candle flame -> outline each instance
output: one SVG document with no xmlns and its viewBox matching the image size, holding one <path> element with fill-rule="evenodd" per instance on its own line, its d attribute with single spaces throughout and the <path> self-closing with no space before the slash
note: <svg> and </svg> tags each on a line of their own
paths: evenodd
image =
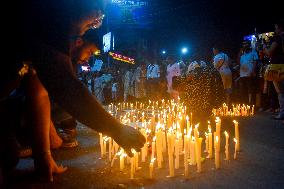
<svg viewBox="0 0 284 189">
<path fill-rule="evenodd" d="M 227 137 L 228 135 L 227 131 L 224 131 L 225 136 Z"/>
<path fill-rule="evenodd" d="M 215 121 L 216 123 L 221 121 L 222 120 L 218 117 L 216 117 Z"/>
<path fill-rule="evenodd" d="M 238 142 L 236 138 L 233 139 L 236 144 L 238 143 L 236 142 Z"/>
<path fill-rule="evenodd" d="M 151 161 L 151 163 L 154 163 L 156 159 L 157 158 L 152 158 Z"/>
<path fill-rule="evenodd" d="M 234 125 L 235 124 L 237 124 L 239 123 L 235 120 L 233 120 Z"/>
</svg>

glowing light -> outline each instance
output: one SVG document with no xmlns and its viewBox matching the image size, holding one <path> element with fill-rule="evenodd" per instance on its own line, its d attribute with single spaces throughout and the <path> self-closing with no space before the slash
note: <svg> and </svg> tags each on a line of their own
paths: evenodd
<svg viewBox="0 0 284 189">
<path fill-rule="evenodd" d="M 185 54 L 189 51 L 188 50 L 185 46 L 184 48 L 181 49 L 183 50 L 181 50 L 183 54 Z"/>
</svg>

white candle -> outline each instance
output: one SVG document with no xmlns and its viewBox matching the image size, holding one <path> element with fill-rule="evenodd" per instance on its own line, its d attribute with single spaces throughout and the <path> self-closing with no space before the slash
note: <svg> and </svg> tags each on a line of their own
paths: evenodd
<svg viewBox="0 0 284 189">
<path fill-rule="evenodd" d="M 212 136 L 211 129 L 209 128 L 208 127 L 209 131 L 208 135 L 209 145 L 209 149 L 208 158 L 212 158 L 213 156 L 213 151 Z"/>
<path fill-rule="evenodd" d="M 121 150 L 120 157 L 120 171 L 123 171 L 125 166 L 124 165 L 125 157 L 127 156 L 124 152 L 124 150 Z"/>
<path fill-rule="evenodd" d="M 108 153 L 109 157 L 109 161 L 113 160 L 112 159 L 112 140 L 114 139 L 109 138 L 108 142 L 109 140 L 109 155 Z"/>
<path fill-rule="evenodd" d="M 235 145 L 234 155 L 234 159 L 237 159 L 237 147 L 238 141 L 235 137 L 234 139 Z"/>
<path fill-rule="evenodd" d="M 219 169 L 220 167 L 220 155 L 218 147 L 219 141 L 219 140 L 218 136 L 215 136 L 215 165 L 216 169 Z"/>
<path fill-rule="evenodd" d="M 156 136 L 155 136 L 152 141 L 152 145 L 151 148 L 152 146 L 152 151 L 151 158 L 152 160 L 155 156 L 156 150 Z"/>
<path fill-rule="evenodd" d="M 176 139 L 175 142 L 175 169 L 179 169 L 179 139 Z"/>
<path fill-rule="evenodd" d="M 174 146 L 172 138 L 172 136 L 173 135 L 170 130 L 167 134 L 168 138 L 167 143 L 168 141 L 168 155 L 169 159 L 168 157 L 169 165 L 169 171 L 170 175 L 168 176 L 173 177 L 174 175 L 174 168 L 173 153 L 173 144 Z"/>
<path fill-rule="evenodd" d="M 237 151 L 240 151 L 240 145 L 239 130 L 239 126 L 237 121 L 235 119 L 233 122 L 235 126 L 235 137 L 238 142 L 237 145 Z"/>
<path fill-rule="evenodd" d="M 225 160 L 229 160 L 229 135 L 226 131 L 224 132 L 226 139 L 225 149 L 225 153 L 226 157 Z"/>
<path fill-rule="evenodd" d="M 105 157 L 104 156 L 103 147 L 103 140 L 102 133 L 99 133 L 100 139 L 100 144 L 101 154 L 101 158 Z"/>
<path fill-rule="evenodd" d="M 219 140 L 218 141 L 218 146 L 217 144 L 218 150 L 219 151 L 220 151 L 220 147 L 221 133 L 221 119 L 218 117 L 217 116 L 215 121 L 216 123 L 216 137 L 217 135 Z"/>
<path fill-rule="evenodd" d="M 201 171 L 201 150 L 202 138 L 198 138 L 196 141 L 196 156 L 197 168 L 197 172 L 200 173 Z"/>
<path fill-rule="evenodd" d="M 196 140 L 195 142 L 195 137 L 192 137 L 192 140 L 190 142 L 190 161 L 191 165 L 195 165 L 196 164 L 195 149 L 195 144 Z"/>
<path fill-rule="evenodd" d="M 206 131 L 205 133 L 205 138 L 206 136 L 205 141 L 205 152 L 209 153 L 208 152 L 208 148 L 209 150 L 208 145 L 208 135 Z"/>
<path fill-rule="evenodd" d="M 190 137 L 189 135 L 185 135 L 184 138 L 185 143 L 184 146 L 184 163 L 185 171 L 184 175 L 187 176 L 188 176 L 189 172 L 188 171 L 188 164 L 189 148 L 189 143 Z"/>
<path fill-rule="evenodd" d="M 149 165 L 150 169 L 150 179 L 153 179 L 153 172 L 154 162 L 156 158 L 153 158 L 150 163 L 150 167 Z"/>
<path fill-rule="evenodd" d="M 130 179 L 134 179 L 134 174 L 135 164 L 134 160 L 135 162 L 134 157 L 132 157 L 131 160 L 131 166 L 130 175 Z"/>
</svg>

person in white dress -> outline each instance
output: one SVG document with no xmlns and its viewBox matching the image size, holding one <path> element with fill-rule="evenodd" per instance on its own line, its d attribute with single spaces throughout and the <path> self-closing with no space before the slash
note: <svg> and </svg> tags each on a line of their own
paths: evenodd
<svg viewBox="0 0 284 189">
<path fill-rule="evenodd" d="M 158 91 L 159 84 L 160 74 L 160 68 L 158 64 L 154 63 L 150 63 L 147 67 L 147 76 L 146 74 L 147 82 L 147 90 L 146 90 L 148 98 L 155 98 L 156 94 Z"/>
<path fill-rule="evenodd" d="M 229 66 L 229 57 L 219 49 L 221 48 L 217 46 L 216 45 L 213 49 L 214 58 L 213 61 L 214 66 L 219 72 L 221 76 L 226 96 L 226 103 L 229 104 L 230 104 L 232 89 L 232 73 Z"/>
</svg>

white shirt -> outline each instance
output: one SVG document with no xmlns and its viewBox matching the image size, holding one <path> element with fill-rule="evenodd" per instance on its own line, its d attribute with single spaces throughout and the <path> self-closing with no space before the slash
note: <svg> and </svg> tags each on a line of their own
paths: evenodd
<svg viewBox="0 0 284 189">
<path fill-rule="evenodd" d="M 184 64 L 180 62 L 177 62 L 173 64 L 169 64 L 167 67 L 167 79 L 168 87 L 168 91 L 169 93 L 172 89 L 172 78 L 175 76 L 179 76 L 181 75 L 181 71 L 180 64 Z"/>
<path fill-rule="evenodd" d="M 147 79 L 154 78 L 159 78 L 160 76 L 160 70 L 158 65 L 156 64 L 151 64 L 147 66 Z"/>
<path fill-rule="evenodd" d="M 253 74 L 255 70 L 254 69 L 254 64 L 258 57 L 256 56 L 258 55 L 252 52 L 249 53 L 246 53 L 241 56 L 240 61 L 240 77 L 249 77 L 253 75 L 251 74 Z"/>
<path fill-rule="evenodd" d="M 228 56 L 224 53 L 220 53 L 214 56 L 214 67 L 218 70 L 221 75 L 224 74 L 230 74 L 231 72 L 230 68 L 229 67 L 229 60 Z"/>
<path fill-rule="evenodd" d="M 113 83 L 112 86 L 112 92 L 117 92 L 118 83 L 117 85 L 117 83 Z"/>
</svg>

